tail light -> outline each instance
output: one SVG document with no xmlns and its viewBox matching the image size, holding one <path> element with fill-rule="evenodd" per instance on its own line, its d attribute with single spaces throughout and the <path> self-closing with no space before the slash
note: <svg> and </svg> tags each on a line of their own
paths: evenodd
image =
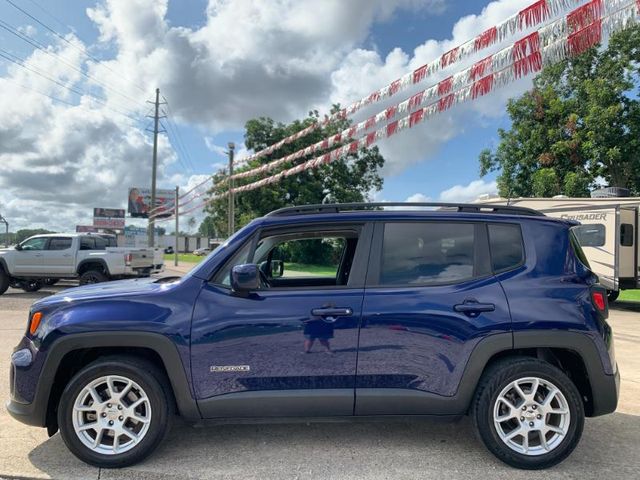
<svg viewBox="0 0 640 480">
<path fill-rule="evenodd" d="M 607 293 L 605 289 L 599 286 L 595 286 L 591 288 L 591 300 L 593 305 L 600 315 L 604 318 L 608 318 L 608 304 Z"/>
<path fill-rule="evenodd" d="M 133 255 L 130 253 L 128 253 L 124 255 L 125 266 L 131 266 L 132 262 Z"/>
</svg>

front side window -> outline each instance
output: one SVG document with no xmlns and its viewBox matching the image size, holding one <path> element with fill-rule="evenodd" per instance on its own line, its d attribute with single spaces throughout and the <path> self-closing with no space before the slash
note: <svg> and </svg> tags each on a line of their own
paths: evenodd
<svg viewBox="0 0 640 480">
<path fill-rule="evenodd" d="M 263 251 L 259 258 L 254 259 L 264 269 L 267 274 L 274 278 L 293 279 L 307 277 L 323 278 L 335 281 L 342 256 L 348 241 L 343 237 L 322 236 L 317 238 L 287 239 L 270 238 L 264 241 L 272 244 L 271 249 L 257 249 Z"/>
<path fill-rule="evenodd" d="M 21 244 L 21 249 L 24 251 L 33 251 L 44 250 L 47 242 L 48 238 L 44 237 L 34 238 L 27 240 Z"/>
<path fill-rule="evenodd" d="M 597 247 L 604 246 L 606 242 L 606 228 L 604 224 L 591 224 L 587 225 L 581 225 L 571 228 L 578 241 L 582 247 Z"/>
<path fill-rule="evenodd" d="M 389 223 L 385 225 L 383 242 L 380 285 L 433 285 L 462 282 L 474 278 L 475 224 L 466 223 L 424 222 L 422 223 Z"/>
<path fill-rule="evenodd" d="M 48 246 L 48 250 L 66 250 L 72 247 L 72 239 L 67 237 L 62 237 L 60 238 L 51 238 Z"/>
</svg>

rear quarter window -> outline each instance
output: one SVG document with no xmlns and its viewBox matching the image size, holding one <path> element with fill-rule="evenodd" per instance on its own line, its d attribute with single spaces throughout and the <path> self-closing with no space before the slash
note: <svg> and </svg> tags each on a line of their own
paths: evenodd
<svg viewBox="0 0 640 480">
<path fill-rule="evenodd" d="M 488 228 L 492 265 L 493 271 L 498 273 L 510 270 L 516 268 L 524 263 L 524 250 L 520 225 L 514 224 L 489 224 Z"/>
</svg>

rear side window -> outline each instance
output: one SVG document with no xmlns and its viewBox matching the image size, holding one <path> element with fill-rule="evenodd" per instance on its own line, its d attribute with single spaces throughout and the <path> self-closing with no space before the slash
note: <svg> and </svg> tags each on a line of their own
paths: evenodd
<svg viewBox="0 0 640 480">
<path fill-rule="evenodd" d="M 432 285 L 462 282 L 474 278 L 475 224 L 466 223 L 422 222 L 424 223 L 389 223 L 385 225 L 383 242 L 380 281 L 380 285 Z"/>
<path fill-rule="evenodd" d="M 66 250 L 71 248 L 72 242 L 72 238 L 63 237 L 61 238 L 51 238 L 48 245 L 48 250 Z"/>
<path fill-rule="evenodd" d="M 95 239 L 91 237 L 81 237 L 80 250 L 94 250 L 95 248 Z"/>
<path fill-rule="evenodd" d="M 620 240 L 621 246 L 629 247 L 634 245 L 634 228 L 632 224 L 627 224 L 623 223 L 620 227 Z"/>
<path fill-rule="evenodd" d="M 513 269 L 523 264 L 524 260 L 524 251 L 520 226 L 513 224 L 490 224 L 488 227 L 492 264 L 493 271 L 497 273 Z"/>
<path fill-rule="evenodd" d="M 606 227 L 602 224 L 590 224 L 588 225 L 581 225 L 573 228 L 572 230 L 578 241 L 582 247 L 597 247 L 604 246 L 606 242 Z"/>
</svg>

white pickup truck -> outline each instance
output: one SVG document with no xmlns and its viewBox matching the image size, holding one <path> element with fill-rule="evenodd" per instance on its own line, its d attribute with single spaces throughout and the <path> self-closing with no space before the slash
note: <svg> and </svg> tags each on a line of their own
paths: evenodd
<svg viewBox="0 0 640 480">
<path fill-rule="evenodd" d="M 101 282 L 118 279 L 148 276 L 153 273 L 163 270 L 163 264 L 154 249 L 112 247 L 111 239 L 98 234 L 82 233 L 58 234 L 37 235 L 29 238 L 13 248 L 0 249 L 0 295 L 10 287 L 21 288 L 27 291 L 35 291 L 47 284 L 52 285 L 60 279 L 78 279 L 81 285 Z"/>
</svg>

